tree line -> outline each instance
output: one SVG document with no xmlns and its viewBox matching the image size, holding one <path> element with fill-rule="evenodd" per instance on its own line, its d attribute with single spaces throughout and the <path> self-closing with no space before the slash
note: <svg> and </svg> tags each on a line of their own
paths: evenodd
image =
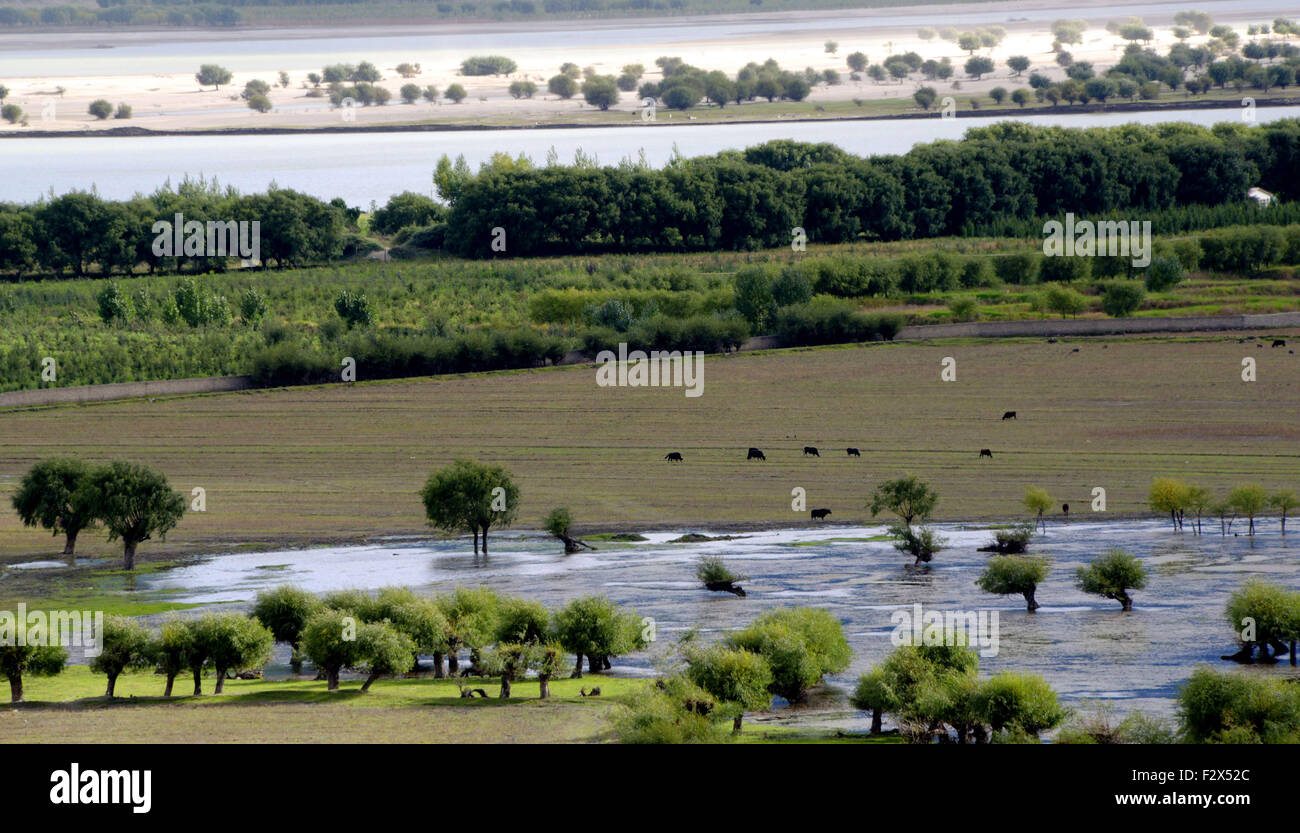
<svg viewBox="0 0 1300 833">
<path fill-rule="evenodd" d="M 1255 129 L 1229 125 L 1208 129 L 1185 124 L 1138 125 L 1082 130 L 1007 123 L 969 130 L 963 140 L 926 143 L 900 156 L 856 157 L 831 144 L 805 144 L 782 140 L 707 157 L 677 158 L 659 170 L 631 163 L 601 167 L 589 161 L 573 165 L 489 164 L 475 174 L 439 163 L 438 190 L 450 204 L 443 248 L 464 257 L 480 257 L 627 251 L 751 250 L 791 245 L 801 228 L 809 241 L 830 243 L 959 235 L 1005 218 L 1155 211 L 1177 205 L 1239 203 L 1253 184 L 1287 197 L 1299 191 L 1300 121 L 1284 120 Z"/>
</svg>

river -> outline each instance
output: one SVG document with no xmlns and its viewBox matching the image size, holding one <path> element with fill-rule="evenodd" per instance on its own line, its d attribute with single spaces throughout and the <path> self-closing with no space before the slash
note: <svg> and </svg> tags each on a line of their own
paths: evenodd
<svg viewBox="0 0 1300 833">
<path fill-rule="evenodd" d="M 710 641 L 777 606 L 806 605 L 825 607 L 842 621 L 855 655 L 850 669 L 829 679 L 839 695 L 800 715 L 800 723 L 862 729 L 868 722 L 841 699 L 859 676 L 891 651 L 892 612 L 918 604 L 935 611 L 997 611 L 998 652 L 981 660 L 982 674 L 1013 670 L 1042 674 L 1073 708 L 1106 700 L 1120 714 L 1135 709 L 1170 716 L 1178 687 L 1198 664 L 1229 668 L 1218 656 L 1234 651 L 1234 638 L 1221 613 L 1228 595 L 1250 576 L 1264 576 L 1293 588 L 1300 582 L 1300 562 L 1271 519 L 1255 538 L 1218 535 L 1217 521 L 1201 536 L 1173 532 L 1161 521 L 1049 524 L 1047 535 L 1035 538 L 1030 552 L 1051 558 L 1051 573 L 1036 595 L 1043 608 L 1029 615 L 1020 597 L 997 597 L 981 592 L 974 583 L 988 556 L 977 549 L 992 539 L 988 529 L 941 524 L 950 545 L 928 566 L 917 568 L 878 537 L 884 527 L 832 527 L 772 530 L 706 543 L 671 544 L 679 532 L 647 534 L 649 541 L 633 544 L 597 543 L 598 551 L 566 556 L 557 542 L 536 534 L 494 533 L 490 557 L 474 557 L 468 539 L 435 541 L 396 539 L 365 546 L 220 555 L 165 572 L 134 577 L 137 596 L 178 602 L 247 604 L 261 588 L 289 582 L 314 591 L 406 585 L 428 592 L 444 592 L 457 585 L 483 585 L 557 606 L 584 594 L 601 593 L 655 620 L 658 640 L 652 651 L 619 660 L 618 674 L 655 674 L 654 658 L 690 627 Z M 1082 593 L 1072 584 L 1076 568 L 1114 545 L 1136 552 L 1151 572 L 1147 589 L 1134 592 L 1135 610 L 1124 614 L 1117 603 Z M 705 553 L 722 555 L 734 571 L 748 575 L 746 598 L 707 592 L 694 579 L 694 561 Z M 1295 669 L 1285 665 L 1250 668 L 1255 673 L 1295 676 Z"/>
<path fill-rule="evenodd" d="M 432 193 L 432 171 L 441 154 L 462 155 L 475 167 L 495 152 L 527 155 L 540 165 L 552 147 L 566 163 L 579 148 L 608 165 L 643 154 L 652 166 L 664 165 L 676 150 L 686 156 L 706 155 L 776 139 L 832 143 L 858 155 L 904 153 L 917 143 L 960 138 L 967 129 L 996 123 L 1000 118 L 916 119 L 705 125 L 643 125 L 607 128 L 491 130 L 462 132 L 373 133 L 0 139 L 0 201 L 29 202 L 49 193 L 94 187 L 106 199 L 125 199 L 187 176 L 205 176 L 247 192 L 262 191 L 273 183 L 328 199 L 338 196 L 361 208 L 405 190 Z M 1203 125 L 1242 121 L 1241 108 L 1163 112 L 1030 115 L 1014 118 L 1031 124 L 1082 127 L 1182 121 Z M 1257 110 L 1259 121 L 1300 117 L 1300 106 Z"/>
</svg>

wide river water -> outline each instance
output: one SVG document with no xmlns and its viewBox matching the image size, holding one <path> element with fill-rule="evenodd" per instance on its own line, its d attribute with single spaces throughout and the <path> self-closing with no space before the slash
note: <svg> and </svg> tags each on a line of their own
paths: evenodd
<svg viewBox="0 0 1300 833">
<path fill-rule="evenodd" d="M 742 148 L 775 139 L 833 143 L 856 155 L 902 154 L 918 143 L 960 138 L 967 129 L 1006 120 L 994 118 L 928 119 L 877 120 L 709 125 L 643 125 L 609 128 L 529 129 L 440 132 L 0 139 L 0 201 L 31 202 L 46 194 L 93 187 L 106 199 L 124 199 L 188 177 L 206 176 L 247 193 L 261 191 L 272 183 L 327 199 L 338 196 L 363 208 L 406 190 L 432 193 L 432 172 L 441 154 L 462 155 L 475 167 L 494 153 L 525 154 L 541 165 L 552 147 L 566 163 L 579 148 L 606 165 L 643 155 L 651 165 L 662 166 L 677 152 L 689 157 Z M 1241 108 L 1162 112 L 1027 116 L 1016 118 L 1031 124 L 1082 127 L 1182 121 L 1203 125 L 1242 121 Z M 1256 110 L 1259 122 L 1300 117 L 1300 106 Z"/>
<path fill-rule="evenodd" d="M 1036 538 L 1030 551 L 1051 558 L 1051 573 L 1038 592 L 1039 612 L 1026 614 L 1022 598 L 984 594 L 974 583 L 989 555 L 977 549 L 992 539 L 988 529 L 946 525 L 939 527 L 950 543 L 929 566 L 915 568 L 886 542 L 866 540 L 883 533 L 883 527 L 828 527 L 773 530 L 705 543 L 670 544 L 680 533 L 649 533 L 647 542 L 632 544 L 597 543 L 598 551 L 566 556 L 557 542 L 543 536 L 506 531 L 493 534 L 491 556 L 475 558 L 469 539 L 431 541 L 394 539 L 365 546 L 220 555 L 162 573 L 136 577 L 136 594 L 178 602 L 247 604 L 261 589 L 288 582 L 315 591 L 404 585 L 431 593 L 477 584 L 559 606 L 580 595 L 600 593 L 655 620 L 659 640 L 652 651 L 618 660 L 616 674 L 655 674 L 655 659 L 687 629 L 697 628 L 707 640 L 747 624 L 762 611 L 781 606 L 809 605 L 827 608 L 842 621 L 855 655 L 850 669 L 831 678 L 832 695 L 798 717 L 800 723 L 862 729 L 869 722 L 842 700 L 858 677 L 891 651 L 892 612 L 918 604 L 935 611 L 997 611 L 998 652 L 981 660 L 982 673 L 1023 670 L 1043 675 L 1072 707 L 1107 700 L 1119 715 L 1136 708 L 1171 716 L 1177 688 L 1198 664 L 1229 668 L 1218 656 L 1234 651 L 1234 637 L 1221 613 L 1228 595 L 1250 576 L 1264 576 L 1293 588 L 1300 586 L 1300 560 L 1270 521 L 1255 538 L 1218 535 L 1217 521 L 1201 538 L 1152 522 L 1048 524 L 1048 534 Z M 1135 610 L 1125 614 L 1115 602 L 1084 594 L 1072 585 L 1076 568 L 1114 545 L 1136 552 L 1150 570 L 1149 587 L 1135 593 Z M 703 590 L 694 578 L 694 561 L 705 553 L 722 555 L 733 570 L 748 575 L 746 599 Z M 1293 667 L 1250 667 L 1253 673 L 1296 676 Z"/>
</svg>

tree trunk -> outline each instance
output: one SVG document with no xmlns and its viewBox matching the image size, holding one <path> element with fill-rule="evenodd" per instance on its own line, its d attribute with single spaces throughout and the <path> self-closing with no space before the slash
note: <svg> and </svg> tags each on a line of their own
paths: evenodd
<svg viewBox="0 0 1300 833">
<path fill-rule="evenodd" d="M 469 653 L 470 671 L 472 676 L 484 676 L 480 664 L 480 653 L 478 648 L 471 648 Z"/>
<path fill-rule="evenodd" d="M 338 668 L 331 668 L 326 669 L 327 689 L 329 691 L 337 691 L 339 687 L 339 674 L 340 672 Z"/>
<path fill-rule="evenodd" d="M 1121 603 L 1123 611 L 1131 611 L 1133 602 L 1132 598 L 1128 596 L 1125 590 L 1121 589 L 1114 596 L 1115 599 Z"/>
<path fill-rule="evenodd" d="M 75 550 L 75 546 L 79 530 L 66 532 L 66 537 L 65 548 L 62 554 L 67 555 L 73 555 Z"/>
<path fill-rule="evenodd" d="M 194 669 L 193 672 L 194 688 L 193 692 L 194 696 L 200 696 L 202 693 L 201 685 L 202 675 L 201 669 Z"/>
<path fill-rule="evenodd" d="M 1036 588 L 1030 588 L 1023 593 L 1027 606 L 1027 612 L 1033 613 L 1040 607 L 1035 598 Z"/>
<path fill-rule="evenodd" d="M 583 654 L 579 652 L 576 656 L 576 662 L 574 670 L 571 675 L 571 679 L 578 679 L 583 677 Z"/>
<path fill-rule="evenodd" d="M 599 657 L 592 655 L 588 655 L 588 671 L 593 674 L 601 671 L 603 667 L 602 661 Z"/>
<path fill-rule="evenodd" d="M 879 707 L 872 710 L 872 716 L 871 733 L 874 735 L 878 735 L 882 733 L 882 711 Z"/>
<path fill-rule="evenodd" d="M 1290 652 L 1289 661 L 1291 666 L 1297 666 L 1297 661 L 1296 651 L 1297 647 L 1297 640 L 1293 638 L 1290 642 Z"/>
<path fill-rule="evenodd" d="M 549 687 L 550 675 L 539 675 L 539 699 L 549 699 Z M 1293 658 L 1293 665 L 1294 663 L 1294 656 Z"/>
<path fill-rule="evenodd" d="M 291 656 L 290 663 L 291 671 L 295 674 L 302 674 L 303 659 L 301 654 L 299 651 L 297 646 L 291 646 Z"/>
<path fill-rule="evenodd" d="M 134 564 L 137 542 L 131 541 L 124 541 L 124 569 L 131 572 L 134 568 Z"/>
<path fill-rule="evenodd" d="M 488 527 L 484 526 L 482 529 L 482 551 L 484 556 L 488 556 Z"/>
<path fill-rule="evenodd" d="M 453 649 L 447 653 L 447 666 L 449 676 L 455 676 L 459 669 L 458 654 L 457 650 Z"/>
<path fill-rule="evenodd" d="M 105 696 L 110 698 L 114 697 L 115 683 L 116 683 L 117 675 L 111 673 L 107 675 L 107 684 Z"/>
<path fill-rule="evenodd" d="M 11 689 L 11 702 L 16 703 L 23 702 L 24 697 L 23 690 L 23 681 L 20 673 L 15 675 L 9 675 L 8 678 Z"/>
<path fill-rule="evenodd" d="M 738 734 L 742 731 L 743 713 L 736 716 L 733 721 L 733 734 Z"/>
<path fill-rule="evenodd" d="M 174 682 L 176 675 L 169 673 L 166 677 L 166 682 L 164 694 L 163 696 L 168 698 L 172 696 Z"/>
<path fill-rule="evenodd" d="M 478 529 L 476 526 L 473 530 L 474 540 L 474 554 L 477 556 L 479 553 L 479 534 Z"/>
<path fill-rule="evenodd" d="M 222 668 L 216 668 L 216 679 L 214 691 L 215 696 L 223 693 L 223 687 L 226 675 L 226 669 Z"/>
<path fill-rule="evenodd" d="M 381 675 L 377 672 L 373 672 L 367 677 L 360 690 L 364 693 L 368 691 L 373 682 Z"/>
<path fill-rule="evenodd" d="M 443 654 L 439 652 L 435 652 L 433 655 L 434 663 L 434 678 L 444 678 L 445 676 L 443 660 Z"/>
<path fill-rule="evenodd" d="M 608 670 L 612 668 L 612 663 L 609 656 L 603 656 L 602 659 L 603 670 Z"/>
<path fill-rule="evenodd" d="M 506 670 L 502 675 L 501 686 L 499 696 L 500 699 L 508 699 L 511 695 L 511 691 L 512 671 Z"/>
</svg>

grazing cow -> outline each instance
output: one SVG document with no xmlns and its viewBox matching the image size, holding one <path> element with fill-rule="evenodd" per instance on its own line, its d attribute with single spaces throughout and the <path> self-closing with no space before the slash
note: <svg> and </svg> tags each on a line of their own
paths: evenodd
<svg viewBox="0 0 1300 833">
<path fill-rule="evenodd" d="M 990 449 L 985 448 L 980 450 L 979 455 L 981 457 L 988 457 L 992 459 L 993 455 Z"/>
<path fill-rule="evenodd" d="M 1062 511 L 1064 515 L 1068 518 L 1069 510 L 1069 503 L 1062 503 Z"/>
<path fill-rule="evenodd" d="M 758 448 L 751 447 L 748 449 L 747 460 L 752 460 L 756 459 L 761 460 L 766 460 L 764 453 Z"/>
<path fill-rule="evenodd" d="M 811 511 L 811 518 L 819 520 L 825 518 L 833 512 L 827 508 L 819 508 Z"/>
<path fill-rule="evenodd" d="M 1080 348 L 1076 348 L 1078 347 L 1071 349 L 1071 353 L 1076 353 L 1080 352 Z"/>
<path fill-rule="evenodd" d="M 1009 419 L 1013 420 L 1017 419 L 1017 411 L 1006 411 L 1001 418 L 1004 421 Z"/>
<path fill-rule="evenodd" d="M 666 455 L 665 455 L 664 459 L 671 462 L 683 462 L 683 458 L 680 452 L 672 452 Z"/>
<path fill-rule="evenodd" d="M 805 446 L 803 450 L 804 456 L 820 456 L 817 447 Z"/>
<path fill-rule="evenodd" d="M 1274 339 L 1271 346 L 1274 348 L 1286 346 L 1286 341 L 1283 339 Z"/>
<path fill-rule="evenodd" d="M 598 686 L 593 688 L 589 693 L 585 687 L 580 689 L 580 695 L 583 697 L 601 696 L 601 687 Z"/>
<path fill-rule="evenodd" d="M 1046 341 L 1050 344 L 1056 344 L 1058 340 L 1055 338 L 1050 338 Z"/>
<path fill-rule="evenodd" d="M 847 456 L 860 457 L 861 455 L 859 449 L 851 447 L 847 449 Z"/>
</svg>

